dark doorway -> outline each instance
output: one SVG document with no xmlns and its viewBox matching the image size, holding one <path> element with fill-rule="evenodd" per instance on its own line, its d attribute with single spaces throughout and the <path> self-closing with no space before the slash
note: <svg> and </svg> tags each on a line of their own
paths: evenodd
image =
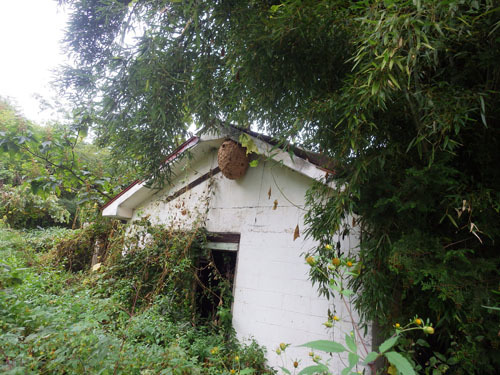
<svg viewBox="0 0 500 375">
<path fill-rule="evenodd" d="M 226 316 L 231 314 L 232 298 L 237 262 L 237 256 L 239 244 L 239 235 L 231 234 L 219 234 L 211 233 L 208 238 L 206 257 L 199 259 L 198 274 L 199 282 L 197 286 L 196 295 L 197 310 L 200 318 L 203 320 L 209 320 L 217 324 L 221 323 L 222 320 L 231 318 Z"/>
</svg>

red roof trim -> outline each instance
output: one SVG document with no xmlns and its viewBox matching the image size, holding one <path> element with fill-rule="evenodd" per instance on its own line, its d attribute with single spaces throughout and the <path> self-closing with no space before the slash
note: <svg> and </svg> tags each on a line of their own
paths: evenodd
<svg viewBox="0 0 500 375">
<path fill-rule="evenodd" d="M 195 136 L 193 136 L 182 144 L 176 149 L 165 159 L 164 164 L 166 164 L 172 161 L 189 148 L 197 144 L 200 139 L 199 137 Z"/>
<path fill-rule="evenodd" d="M 188 149 L 193 146 L 197 144 L 200 138 L 196 136 L 193 136 L 182 144 L 177 148 L 165 159 L 164 164 L 169 163 L 174 160 L 180 155 Z M 137 184 L 141 183 L 145 180 L 136 180 L 130 184 L 114 197 L 99 209 L 102 211 L 103 210 L 115 201 L 121 196 L 128 191 Z"/>
<path fill-rule="evenodd" d="M 130 189 L 137 184 L 142 182 L 144 180 L 138 180 L 140 179 L 133 181 L 132 183 L 125 188 L 119 193 L 100 208 L 101 212 L 103 210 L 116 200 Z"/>
</svg>

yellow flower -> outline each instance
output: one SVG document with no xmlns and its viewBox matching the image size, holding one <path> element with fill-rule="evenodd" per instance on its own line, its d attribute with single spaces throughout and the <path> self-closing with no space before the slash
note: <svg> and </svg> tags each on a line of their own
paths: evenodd
<svg viewBox="0 0 500 375">
<path fill-rule="evenodd" d="M 328 245 L 325 245 L 325 249 L 330 250 L 332 250 L 332 246 L 330 244 L 326 244 Z"/>
<path fill-rule="evenodd" d="M 287 347 L 288 346 L 284 343 L 280 343 L 280 345 L 279 345 L 281 350 L 285 350 Z"/>
<path fill-rule="evenodd" d="M 418 318 L 416 320 L 415 318 L 415 322 L 417 325 L 421 325 L 422 324 L 422 320 Z"/>
<path fill-rule="evenodd" d="M 335 315 L 334 317 L 333 315 L 333 319 L 334 321 L 338 321 L 341 319 L 339 317 Z"/>
<path fill-rule="evenodd" d="M 234 359 L 236 362 L 239 362 L 240 359 L 239 356 L 235 356 Z"/>
<path fill-rule="evenodd" d="M 219 350 L 220 349 L 216 346 L 217 347 L 212 348 L 210 352 L 212 355 L 215 354 L 217 354 Z"/>
<path fill-rule="evenodd" d="M 231 369 L 230 372 L 230 374 L 236 374 L 236 370 L 235 369 Z"/>
<path fill-rule="evenodd" d="M 316 262 L 314 257 L 310 256 L 308 256 L 307 258 L 306 256 L 306 261 L 309 265 L 313 266 L 315 263 Z"/>
<path fill-rule="evenodd" d="M 294 368 L 297 368 L 299 364 L 298 361 L 294 361 L 293 364 Z"/>
<path fill-rule="evenodd" d="M 350 261 L 349 261 L 346 263 L 347 267 L 350 267 L 354 264 Z"/>
<path fill-rule="evenodd" d="M 395 326 L 396 329 L 399 329 L 401 327 L 399 323 L 396 323 Z"/>
<path fill-rule="evenodd" d="M 339 266 L 341 262 L 341 260 L 340 259 L 336 257 L 337 258 L 333 258 L 332 260 L 332 264 L 335 266 Z"/>
</svg>

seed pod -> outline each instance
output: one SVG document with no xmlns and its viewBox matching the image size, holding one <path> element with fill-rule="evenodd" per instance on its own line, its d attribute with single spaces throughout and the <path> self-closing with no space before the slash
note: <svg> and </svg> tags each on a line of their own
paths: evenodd
<svg viewBox="0 0 500 375">
<path fill-rule="evenodd" d="M 434 332 L 435 332 L 433 327 L 429 326 L 425 326 L 424 328 L 423 326 L 423 331 L 427 334 L 434 334 Z"/>
</svg>

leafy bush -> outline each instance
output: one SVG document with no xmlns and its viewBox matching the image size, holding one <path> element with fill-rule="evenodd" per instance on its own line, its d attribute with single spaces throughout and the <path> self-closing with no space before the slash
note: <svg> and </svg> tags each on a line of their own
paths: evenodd
<svg viewBox="0 0 500 375">
<path fill-rule="evenodd" d="M 29 244 L 45 244 L 43 238 L 48 234 L 43 231 L 30 232 L 28 236 L 29 240 L 24 240 L 19 233 L 11 230 L 0 229 L 0 254 L 10 267 L 20 268 L 19 278 L 23 283 L 0 288 L 0 372 L 8 374 L 85 374 L 211 374 L 269 374 L 273 372 L 264 366 L 264 351 L 254 343 L 247 345 L 239 344 L 232 334 L 210 325 L 193 325 L 189 316 L 178 320 L 172 319 L 172 314 L 165 314 L 165 309 L 171 309 L 172 297 L 164 288 L 153 299 L 152 294 L 144 293 L 141 309 L 134 309 L 130 302 L 131 291 L 138 291 L 136 281 L 144 281 L 144 291 L 152 291 L 158 277 L 144 278 L 142 273 L 136 280 L 131 276 L 142 269 L 137 255 L 108 254 L 109 268 L 103 266 L 99 271 L 88 274 L 67 272 L 64 264 L 49 265 L 45 255 Z M 152 265 L 148 270 L 153 271 L 157 265 L 151 246 L 141 265 Z M 97 225 L 73 232 L 75 237 L 90 236 L 91 228 L 96 229 Z M 124 237 L 117 235 L 112 246 L 118 248 Z M 29 259 L 35 266 L 22 269 Z M 127 267 L 126 259 L 136 261 Z M 45 262 L 37 261 L 41 256 Z"/>
<path fill-rule="evenodd" d="M 49 228 L 27 230 L 23 231 L 23 237 L 27 244 L 29 246 L 34 249 L 38 252 L 47 252 L 52 249 L 55 245 L 59 243 L 64 239 L 72 236 L 75 232 L 70 229 L 62 227 L 47 227 Z"/>
<path fill-rule="evenodd" d="M 100 218 L 97 221 L 90 223 L 79 229 L 71 231 L 55 244 L 51 252 L 48 256 L 48 260 L 62 265 L 68 270 L 75 272 L 88 269 L 90 267 L 93 254 L 95 250 L 104 252 L 108 245 L 108 238 L 116 229 L 119 225 L 118 221 Z"/>
<path fill-rule="evenodd" d="M 68 211 L 60 204 L 58 199 L 53 193 L 44 198 L 32 193 L 27 185 L 21 185 L 14 187 L 4 185 L 0 193 L 0 215 L 7 224 L 14 228 L 33 228 L 39 226 L 47 226 L 57 224 L 64 224 L 68 222 L 70 215 Z"/>
<path fill-rule="evenodd" d="M 204 247 L 206 233 L 201 229 L 181 232 L 162 226 L 152 225 L 145 219 L 134 223 L 133 229 L 127 231 L 127 227 L 117 228 L 115 233 L 102 257 L 102 268 L 95 280 L 96 291 L 104 296 L 112 296 L 119 303 L 132 309 L 148 306 L 160 296 L 159 302 L 163 307 L 163 314 L 174 320 L 188 320 L 193 324 L 200 323 L 200 298 L 215 306 L 219 307 L 204 319 L 219 326 L 224 326 L 230 330 L 231 318 L 226 316 L 231 307 L 232 299 L 231 285 L 220 273 L 212 260 L 203 266 L 199 264 L 201 259 L 210 259 L 211 252 Z M 199 276 L 201 268 L 209 269 L 210 279 L 218 282 L 204 283 Z M 116 289 L 116 284 L 122 286 Z"/>
</svg>

